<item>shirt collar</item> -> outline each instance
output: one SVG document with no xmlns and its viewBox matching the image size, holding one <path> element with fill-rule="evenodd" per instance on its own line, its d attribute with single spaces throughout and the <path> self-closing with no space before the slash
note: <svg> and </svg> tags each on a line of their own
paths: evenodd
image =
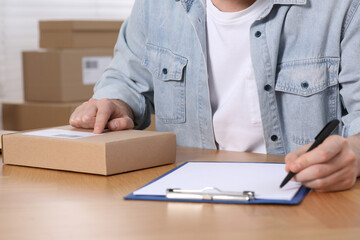
<svg viewBox="0 0 360 240">
<path fill-rule="evenodd" d="M 274 4 L 287 5 L 305 5 L 307 2 L 307 0 L 272 0 L 270 1 Z"/>
<path fill-rule="evenodd" d="M 307 0 L 270 0 L 270 1 L 274 6 L 275 4 L 282 5 L 303 5 L 307 4 Z M 186 11 L 189 12 L 194 1 L 202 1 L 205 7 L 206 1 L 207 0 L 180 0 L 181 2 Z M 179 1 L 179 0 L 175 0 L 175 1 Z"/>
</svg>

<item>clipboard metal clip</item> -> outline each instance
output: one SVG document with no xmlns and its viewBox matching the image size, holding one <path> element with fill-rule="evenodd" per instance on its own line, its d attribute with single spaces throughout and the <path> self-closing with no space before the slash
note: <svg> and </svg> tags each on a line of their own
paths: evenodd
<svg viewBox="0 0 360 240">
<path fill-rule="evenodd" d="M 166 197 L 170 199 L 179 199 L 200 200 L 205 200 L 240 201 L 247 201 L 255 199 L 255 192 L 251 191 L 233 192 L 227 191 L 223 191 L 215 187 L 206 187 L 199 190 L 187 190 L 176 188 L 170 188 L 166 190 Z"/>
</svg>

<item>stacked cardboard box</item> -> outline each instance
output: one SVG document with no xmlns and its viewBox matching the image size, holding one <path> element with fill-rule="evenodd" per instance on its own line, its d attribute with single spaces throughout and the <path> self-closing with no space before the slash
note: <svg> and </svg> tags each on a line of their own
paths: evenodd
<svg viewBox="0 0 360 240">
<path fill-rule="evenodd" d="M 13 102 L 11 103 L 3 103 L 3 124 L 6 130 L 10 130 L 11 129 L 17 131 L 49 127 L 65 125 L 68 124 L 69 118 L 71 114 L 80 103 L 51 103 L 29 102 Z"/>
<path fill-rule="evenodd" d="M 55 126 L 64 125 L 68 124 L 68 120 L 72 112 L 80 103 L 89 99 L 92 95 L 94 85 L 110 62 L 112 58 L 113 48 L 115 44 L 118 33 L 122 23 L 121 21 L 41 21 L 39 25 L 40 27 L 40 47 L 45 48 L 40 51 L 29 51 L 23 52 L 23 71 L 24 93 L 25 102 L 21 103 L 3 103 L 3 126 L 5 130 L 16 130 L 16 131 Z"/>
<path fill-rule="evenodd" d="M 89 99 L 92 95 L 94 85 L 110 62 L 114 46 L 121 22 L 54 21 L 56 22 L 40 22 L 40 47 L 47 48 L 40 51 L 31 51 L 23 52 L 23 66 L 25 103 L 3 103 L 3 123 L 5 129 L 20 131 L 12 134 L 6 134 L 1 137 L 3 149 L 3 163 L 8 164 L 72 171 L 105 175 L 109 175 L 171 163 L 175 162 L 176 138 L 173 133 L 166 133 L 130 130 L 126 131 L 106 131 L 102 134 L 91 134 L 92 130 L 76 129 L 69 126 L 56 127 L 62 125 L 67 125 L 70 115 L 80 103 Z M 21 131 L 38 128 L 50 128 L 37 131 Z M 153 125 L 147 129 L 154 130 L 154 116 L 152 116 Z"/>
</svg>

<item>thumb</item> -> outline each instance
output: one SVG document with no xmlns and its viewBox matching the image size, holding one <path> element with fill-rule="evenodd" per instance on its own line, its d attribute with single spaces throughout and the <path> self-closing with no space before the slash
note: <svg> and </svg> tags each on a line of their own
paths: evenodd
<svg viewBox="0 0 360 240">
<path fill-rule="evenodd" d="M 112 119 L 112 120 L 108 122 L 108 128 L 113 131 L 121 130 L 132 129 L 134 128 L 134 124 L 133 120 L 129 117 L 121 117 L 123 118 L 118 118 Z"/>
</svg>

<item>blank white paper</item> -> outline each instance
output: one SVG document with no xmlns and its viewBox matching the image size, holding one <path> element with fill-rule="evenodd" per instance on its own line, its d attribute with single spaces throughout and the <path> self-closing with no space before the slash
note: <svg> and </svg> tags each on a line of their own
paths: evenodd
<svg viewBox="0 0 360 240">
<path fill-rule="evenodd" d="M 75 139 L 93 136 L 99 135 L 98 134 L 94 134 L 90 132 L 73 131 L 60 129 L 54 129 L 48 129 L 36 131 L 26 132 L 22 134 L 27 135 L 46 137 L 58 138 L 69 139 Z"/>
<path fill-rule="evenodd" d="M 134 195 L 154 195 L 165 196 L 167 188 L 178 188 L 186 190 L 199 190 L 208 187 L 215 187 L 223 191 L 241 192 L 244 191 L 255 191 L 255 199 L 290 200 L 293 198 L 300 188 L 302 184 L 291 181 L 282 188 L 278 187 L 288 173 L 285 170 L 285 164 L 275 163 L 250 163 L 228 162 L 189 162 L 165 176 L 160 178 L 152 183 L 145 186 L 134 192 Z"/>
</svg>

